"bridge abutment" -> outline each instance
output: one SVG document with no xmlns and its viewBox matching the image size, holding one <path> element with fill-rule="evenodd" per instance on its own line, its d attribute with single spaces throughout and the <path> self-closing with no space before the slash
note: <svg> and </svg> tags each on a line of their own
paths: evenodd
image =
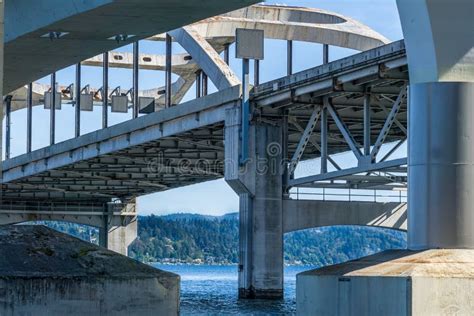
<svg viewBox="0 0 474 316">
<path fill-rule="evenodd" d="M 226 148 L 226 180 L 239 196 L 240 205 L 239 252 L 239 298 L 279 299 L 283 297 L 283 231 L 282 174 L 281 170 L 282 162 L 282 131 L 281 124 L 260 121 L 251 123 L 249 133 L 249 160 L 243 166 L 239 161 L 239 155 L 240 115 L 237 109 L 227 111 L 225 136 Z"/>
</svg>

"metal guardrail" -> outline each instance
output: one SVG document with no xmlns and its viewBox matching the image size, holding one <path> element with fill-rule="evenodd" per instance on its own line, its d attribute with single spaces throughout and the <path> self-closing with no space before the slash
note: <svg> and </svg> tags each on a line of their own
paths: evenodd
<svg viewBox="0 0 474 316">
<path fill-rule="evenodd" d="M 18 203 L 3 201 L 0 204 L 0 214 L 5 213 L 11 214 L 12 212 L 25 213 L 51 214 L 52 213 L 56 214 L 77 215 L 98 215 L 108 213 L 116 214 L 129 209 L 126 209 L 126 204 L 118 203 L 108 203 L 108 210 L 104 210 L 104 206 L 102 205 L 91 203 L 56 203 L 40 202 Z"/>
<path fill-rule="evenodd" d="M 355 201 L 378 202 L 392 202 L 407 203 L 407 192 L 401 190 L 394 194 L 380 194 L 380 190 L 362 190 L 364 191 L 373 191 L 369 193 L 360 192 L 361 190 L 345 189 L 341 189 L 341 191 L 347 191 L 342 193 L 332 192 L 328 192 L 325 188 L 321 189 L 320 188 L 321 192 L 301 192 L 300 188 L 296 188 L 292 193 L 290 190 L 290 196 L 299 200 L 310 199 L 326 201 Z M 329 189 L 332 191 L 339 190 L 337 189 Z M 383 192 L 387 192 L 385 189 Z M 395 191 L 389 191 L 392 192 L 397 192 Z"/>
</svg>

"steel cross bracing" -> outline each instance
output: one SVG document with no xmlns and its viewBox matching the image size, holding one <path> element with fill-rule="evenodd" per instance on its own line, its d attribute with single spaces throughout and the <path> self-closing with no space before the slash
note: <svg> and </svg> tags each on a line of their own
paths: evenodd
<svg viewBox="0 0 474 316">
<path fill-rule="evenodd" d="M 125 202 L 141 195 L 224 177 L 224 130 L 225 110 L 240 105 L 240 86 L 236 87 L 141 117 L 40 150 L 5 161 L 3 165 L 4 181 L 2 185 L 3 203 L 24 207 L 43 201 L 58 202 L 80 205 L 85 200 L 97 205 L 116 199 Z M 288 186 L 379 189 L 404 188 L 406 181 L 406 158 L 390 160 L 390 154 L 406 140 L 406 87 L 408 80 L 405 49 L 402 41 L 391 44 L 254 87 L 251 97 L 254 119 L 281 120 L 282 113 L 288 113 L 288 166 L 292 172 L 300 161 L 321 157 L 321 151 L 327 151 L 328 171 L 302 178 L 289 177 Z M 359 164 L 349 168 L 341 168 L 333 155 L 354 150 Z M 382 142 L 394 144 L 394 148 L 384 155 L 372 155 L 377 152 L 375 145 Z M 321 125 L 323 112 L 326 111 L 327 131 L 325 141 L 321 143 Z M 370 124 L 364 123 L 364 105 L 370 95 Z M 369 136 L 372 149 L 368 156 L 364 150 L 364 135 Z"/>
<path fill-rule="evenodd" d="M 405 190 L 407 181 L 407 158 L 392 159 L 393 154 L 407 141 L 407 85 L 409 81 L 404 44 L 400 41 L 323 66 L 298 73 L 294 75 L 257 86 L 252 99 L 260 116 L 266 116 L 269 121 L 283 110 L 288 116 L 288 154 L 286 166 L 288 170 L 287 191 L 293 187 L 393 190 Z M 294 178 L 294 173 L 299 161 L 319 157 L 321 168 L 319 172 L 299 178 Z M 334 155 L 344 152 L 352 152 L 357 162 L 354 166 L 342 170 Z M 383 144 L 388 144 L 389 150 L 381 156 L 380 151 Z"/>
</svg>

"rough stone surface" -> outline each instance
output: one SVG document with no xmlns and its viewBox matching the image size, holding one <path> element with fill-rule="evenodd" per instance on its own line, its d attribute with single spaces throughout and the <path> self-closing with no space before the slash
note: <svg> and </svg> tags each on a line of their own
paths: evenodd
<svg viewBox="0 0 474 316">
<path fill-rule="evenodd" d="M 0 309 L 0 315 L 172 315 L 177 315 L 179 311 L 179 276 L 156 269 L 108 250 L 41 226 L 25 226 L 5 226 L 0 229 Z"/>
<path fill-rule="evenodd" d="M 302 315 L 469 315 L 474 314 L 474 250 L 454 249 L 434 249 L 423 251 L 392 250 L 357 260 L 301 273 L 297 277 L 297 314 Z"/>
</svg>

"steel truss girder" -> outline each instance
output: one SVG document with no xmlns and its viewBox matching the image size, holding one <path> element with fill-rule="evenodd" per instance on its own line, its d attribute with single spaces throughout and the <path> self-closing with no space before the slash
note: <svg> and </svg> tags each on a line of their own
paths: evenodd
<svg viewBox="0 0 474 316">
<path fill-rule="evenodd" d="M 358 161 L 362 161 L 361 160 L 363 156 L 355 140 L 351 134 L 349 130 L 331 103 L 330 98 L 324 98 L 324 105 L 331 115 L 337 126 L 343 136 L 349 147 L 354 154 Z"/>
<path fill-rule="evenodd" d="M 399 159 L 393 160 L 383 162 L 368 164 L 361 166 L 346 169 L 315 175 L 294 179 L 289 179 L 289 186 L 294 187 L 316 182 L 321 181 L 335 180 L 340 178 L 358 174 L 363 173 L 372 172 L 382 170 L 389 170 L 389 169 L 405 165 L 407 164 L 407 158 L 403 158 Z"/>
<path fill-rule="evenodd" d="M 309 120 L 305 129 L 304 128 L 303 134 L 297 146 L 297 148 L 290 162 L 289 167 L 289 175 L 293 174 L 295 170 L 297 165 L 301 159 L 312 134 L 319 118 L 321 114 L 321 106 L 315 106 L 312 114 Z"/>
<path fill-rule="evenodd" d="M 401 107 L 402 102 L 406 97 L 407 93 L 407 89 L 406 84 L 400 92 L 392 108 L 378 137 L 373 147 L 371 154 L 371 160 L 375 160 L 377 156 L 380 149 L 384 143 L 387 136 L 392 126 L 396 119 L 398 113 Z"/>
</svg>

